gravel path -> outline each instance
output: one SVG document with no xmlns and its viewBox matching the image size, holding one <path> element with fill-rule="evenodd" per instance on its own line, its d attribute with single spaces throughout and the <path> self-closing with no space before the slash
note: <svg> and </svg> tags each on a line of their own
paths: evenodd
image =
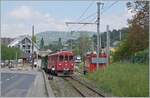
<svg viewBox="0 0 150 98">
<path fill-rule="evenodd" d="M 81 96 L 69 83 L 62 78 L 60 77 L 54 77 L 53 80 L 51 80 L 49 81 L 53 90 L 54 93 L 56 97 L 81 97 Z"/>
</svg>

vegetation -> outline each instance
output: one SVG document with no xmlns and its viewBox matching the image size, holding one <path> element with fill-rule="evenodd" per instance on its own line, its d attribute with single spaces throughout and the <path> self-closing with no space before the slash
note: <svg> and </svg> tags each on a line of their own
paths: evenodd
<svg viewBox="0 0 150 98">
<path fill-rule="evenodd" d="M 121 43 L 119 47 L 115 53 L 114 56 L 114 61 L 118 60 L 122 60 L 126 59 L 131 60 L 130 58 L 134 56 L 140 51 L 142 52 L 143 51 L 148 48 L 149 38 L 148 39 L 149 31 L 149 2 L 147 1 L 135 1 L 134 3 L 128 2 L 127 5 L 128 9 L 131 10 L 132 10 L 132 12 L 136 13 L 133 17 L 133 19 L 129 20 L 129 32 L 126 39 L 122 42 Z M 145 59 L 147 59 L 146 57 Z"/>
<path fill-rule="evenodd" d="M 36 36 L 33 36 L 32 39 L 35 44 L 36 42 Z"/>
<path fill-rule="evenodd" d="M 79 36 L 78 42 L 79 41 L 78 47 L 79 49 L 79 53 L 76 55 L 81 55 L 82 59 L 84 57 L 85 53 L 91 50 L 91 42 L 93 41 L 91 41 L 89 36 L 85 34 L 82 34 L 80 38 Z M 75 49 L 75 51 L 76 51 L 76 50 Z"/>
<path fill-rule="evenodd" d="M 148 96 L 149 94 L 149 82 L 148 63 L 147 65 L 143 64 L 135 64 L 115 63 L 109 66 L 103 71 L 98 71 L 94 73 L 88 73 L 88 75 L 86 76 L 89 80 L 94 81 L 91 83 L 96 83 L 96 84 L 99 89 L 103 89 L 104 91 L 108 93 L 112 93 L 115 96 L 131 96 L 129 97 L 135 96 L 133 97 L 139 96 L 143 96 L 141 97 Z"/>
<path fill-rule="evenodd" d="M 43 49 L 44 47 L 44 42 L 43 37 L 40 42 L 40 49 Z"/>
<path fill-rule="evenodd" d="M 52 44 L 46 45 L 48 46 L 44 46 L 45 49 L 51 49 L 53 52 L 58 51 L 62 49 L 63 49 L 62 41 L 60 37 L 58 40 L 59 41 L 57 41 Z"/>
<path fill-rule="evenodd" d="M 16 59 L 16 52 L 17 54 L 17 58 L 20 58 L 21 57 L 21 53 L 20 49 L 16 48 L 14 48 L 8 47 L 2 44 L 1 47 L 1 59 L 4 60 L 12 60 Z"/>
</svg>

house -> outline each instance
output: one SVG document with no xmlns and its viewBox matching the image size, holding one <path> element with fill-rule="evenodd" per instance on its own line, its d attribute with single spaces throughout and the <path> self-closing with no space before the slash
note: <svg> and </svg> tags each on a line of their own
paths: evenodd
<svg viewBox="0 0 150 98">
<path fill-rule="evenodd" d="M 30 36 L 28 35 L 22 35 L 24 36 L 20 36 L 14 39 L 8 46 L 9 47 L 14 47 L 18 48 L 23 52 L 22 57 L 23 58 L 29 60 L 27 61 L 31 61 L 32 57 L 31 59 L 32 55 L 32 40 Z M 39 48 L 36 43 L 33 43 L 33 47 L 34 47 L 33 53 L 34 53 L 38 54 L 39 50 Z"/>
</svg>

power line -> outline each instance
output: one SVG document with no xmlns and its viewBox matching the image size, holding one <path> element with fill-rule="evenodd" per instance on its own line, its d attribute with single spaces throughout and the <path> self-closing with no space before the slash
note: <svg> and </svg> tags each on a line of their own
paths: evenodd
<svg viewBox="0 0 150 98">
<path fill-rule="evenodd" d="M 95 16 L 97 12 L 95 12 L 91 14 L 79 21 L 83 21 L 88 19 L 89 18 L 94 16 L 94 14 Z"/>
<path fill-rule="evenodd" d="M 107 9 L 105 9 L 100 13 L 103 14 L 105 12 L 117 3 L 119 1 L 117 1 L 113 2 Z"/>
<path fill-rule="evenodd" d="M 89 21 L 93 21 L 96 17 L 96 15 L 94 18 L 93 16 L 97 13 L 96 12 L 91 14 L 85 18 L 80 21 L 82 21 L 86 20 L 90 18 L 93 17 L 93 18 Z M 119 1 L 116 1 L 112 3 L 108 8 L 104 9 L 101 13 L 102 14 L 105 12 L 117 3 Z M 87 25 L 85 24 L 83 25 L 76 30 L 77 31 L 84 27 L 85 26 Z M 96 21 L 97 21 L 97 20 L 96 19 Z"/>
<path fill-rule="evenodd" d="M 85 14 L 92 5 L 93 5 L 94 1 L 92 1 L 85 10 L 77 20 L 80 20 Z"/>
<path fill-rule="evenodd" d="M 78 31 L 87 25 L 85 24 L 81 26 L 77 29 L 75 30 Z M 88 22 L 93 21 L 96 19 L 96 16 L 94 17 Z M 96 21 L 95 20 L 95 22 L 96 22 Z"/>
</svg>

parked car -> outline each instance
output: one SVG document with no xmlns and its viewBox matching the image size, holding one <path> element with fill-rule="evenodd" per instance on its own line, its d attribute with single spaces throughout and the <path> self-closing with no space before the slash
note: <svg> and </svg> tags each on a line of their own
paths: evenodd
<svg viewBox="0 0 150 98">
<path fill-rule="evenodd" d="M 81 63 L 81 57 L 80 56 L 76 56 L 75 59 L 75 63 Z"/>
</svg>

